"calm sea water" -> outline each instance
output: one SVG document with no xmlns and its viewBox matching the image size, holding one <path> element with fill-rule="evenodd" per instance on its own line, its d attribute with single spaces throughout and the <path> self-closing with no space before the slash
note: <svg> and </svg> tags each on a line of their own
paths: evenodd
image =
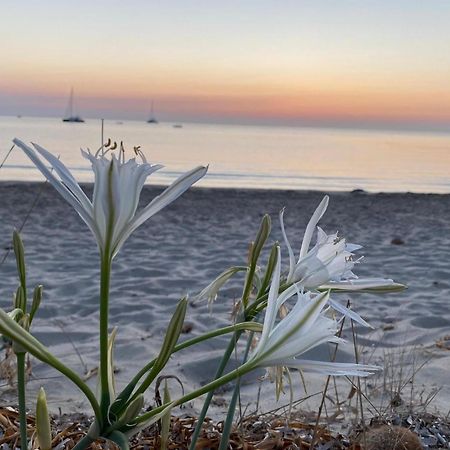
<svg viewBox="0 0 450 450">
<path fill-rule="evenodd" d="M 183 124 L 182 128 L 175 128 L 169 123 L 151 124 L 129 121 L 105 121 L 104 135 L 118 141 L 123 140 L 131 155 L 133 146 L 140 145 L 149 161 L 165 164 L 165 168 L 150 177 L 149 181 L 158 184 L 167 184 L 182 172 L 198 164 L 210 164 L 209 174 L 198 184 L 207 187 L 236 187 L 282 189 L 346 190 L 361 189 L 373 192 L 417 192 L 450 193 L 450 134 L 380 131 L 344 130 L 312 128 L 270 127 L 195 124 Z M 79 148 L 97 149 L 101 143 L 100 120 L 88 120 L 83 124 L 63 123 L 59 118 L 17 118 L 2 117 L 0 121 L 0 159 L 5 158 L 14 137 L 36 142 L 52 152 L 60 155 L 62 161 L 73 170 L 77 178 L 84 181 L 92 181 L 92 173 L 86 160 L 81 157 Z M 15 147 L 0 170 L 0 180 L 41 180 L 41 176 L 21 151 Z"/>
</svg>

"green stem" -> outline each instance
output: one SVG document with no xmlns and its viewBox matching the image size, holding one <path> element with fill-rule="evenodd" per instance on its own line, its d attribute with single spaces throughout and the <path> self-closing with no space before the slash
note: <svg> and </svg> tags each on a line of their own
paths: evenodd
<svg viewBox="0 0 450 450">
<path fill-rule="evenodd" d="M 236 408 L 236 404 L 239 397 L 240 391 L 240 378 L 237 378 L 232 398 L 230 402 L 228 410 L 226 419 L 223 426 L 222 435 L 219 446 L 219 450 L 227 450 L 232 426 Z M 243 365 L 247 360 L 253 339 L 254 334 L 255 333 L 251 332 L 248 338 L 246 347 L 242 363 Z"/>
<path fill-rule="evenodd" d="M 205 400 L 201 411 L 198 417 L 197 423 L 194 431 L 191 437 L 191 442 L 189 450 L 195 450 L 196 444 L 197 441 L 208 410 L 214 394 L 214 390 L 211 390 L 208 394 Z M 235 347 L 236 342 L 238 341 L 242 332 L 239 331 L 234 333 L 223 356 L 214 378 L 215 380 L 219 379 L 222 375 L 228 362 Z"/>
<path fill-rule="evenodd" d="M 212 390 L 208 394 L 205 400 L 201 411 L 198 417 L 197 423 L 191 438 L 191 442 L 189 450 L 195 450 L 196 444 L 201 431 L 202 426 L 214 394 Z M 242 332 L 235 332 L 231 339 L 218 368 L 215 375 L 215 379 L 221 377 L 229 360 L 237 342 L 239 339 Z M 245 321 L 251 321 L 256 315 L 258 306 L 268 298 L 268 294 L 266 294 L 261 297 L 256 299 L 251 305 L 246 308 L 243 314 Z"/>
<path fill-rule="evenodd" d="M 18 391 L 19 413 L 20 434 L 21 446 L 21 450 L 27 450 L 27 429 L 26 410 L 25 387 L 26 382 L 25 379 L 25 358 L 26 354 L 22 352 L 16 354 L 17 362 L 17 373 Z"/>
<path fill-rule="evenodd" d="M 107 251 L 101 256 L 100 293 L 100 365 L 99 369 L 100 373 L 100 390 L 101 394 L 100 401 L 100 408 L 103 418 L 106 418 L 110 404 L 110 396 L 108 378 L 108 326 L 109 304 L 109 293 L 111 269 L 111 259 L 108 255 Z"/>
<path fill-rule="evenodd" d="M 212 391 L 208 393 L 198 418 L 196 426 L 193 433 L 189 450 L 195 450 L 196 443 L 200 434 L 201 429 L 214 394 L 214 392 Z M 238 340 L 242 332 L 240 330 L 233 335 L 216 372 L 215 379 L 221 377 Z M 243 315 L 245 321 L 252 321 L 259 311 L 258 312 L 258 307 L 266 301 L 268 297 L 268 293 L 266 293 L 255 300 L 252 304 L 245 308 Z M 282 286 L 283 291 L 286 286 Z"/>
</svg>

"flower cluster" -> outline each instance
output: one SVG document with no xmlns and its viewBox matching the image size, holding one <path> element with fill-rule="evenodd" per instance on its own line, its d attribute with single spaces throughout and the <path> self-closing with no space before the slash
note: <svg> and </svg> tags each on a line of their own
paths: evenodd
<svg viewBox="0 0 450 450">
<path fill-rule="evenodd" d="M 332 291 L 395 290 L 404 288 L 390 279 L 372 278 L 359 279 L 353 272 L 355 264 L 361 260 L 354 255 L 362 246 L 348 243 L 336 233 L 329 235 L 316 225 L 327 210 L 329 199 L 326 195 L 312 216 L 306 228 L 298 258 L 294 254 L 284 227 L 284 210 L 280 212 L 281 231 L 289 256 L 289 270 L 283 275 L 280 244 L 273 244 L 264 272 L 259 265 L 259 257 L 270 235 L 271 217 L 265 214 L 255 240 L 251 245 L 247 265 L 233 267 L 223 272 L 197 296 L 214 302 L 223 284 L 242 271 L 246 275 L 236 323 L 179 343 L 187 308 L 187 298 L 181 299 L 170 321 L 159 354 L 142 368 L 119 394 L 114 389 L 113 347 L 117 329 L 109 330 L 108 315 L 112 261 L 133 231 L 156 213 L 176 199 L 207 172 L 207 167 L 199 166 L 181 176 L 138 212 L 139 197 L 147 178 L 163 166 L 148 162 L 138 146 L 134 148 L 134 156 L 126 161 L 123 144 L 116 153 L 117 145 L 109 141 L 96 152 L 82 151 L 82 155 L 91 163 L 95 181 L 92 199 L 87 196 L 69 170 L 59 159 L 37 144 L 32 147 L 15 138 L 14 143 L 19 146 L 60 194 L 77 212 L 95 236 L 100 253 L 99 326 L 99 391 L 97 397 L 81 377 L 51 354 L 44 345 L 29 332 L 29 325 L 40 303 L 42 287 L 36 287 L 30 312 L 27 313 L 25 267 L 22 244 L 17 234 L 14 241 L 20 284 L 14 302 L 14 310 L 9 314 L 0 309 L 0 333 L 12 340 L 18 357 L 22 358 L 20 367 L 24 368 L 25 351 L 56 369 L 78 386 L 91 404 L 95 418 L 87 434 L 75 445 L 74 450 L 84 450 L 99 437 L 112 441 L 123 450 L 129 450 L 128 438 L 146 426 L 159 420 L 169 422 L 171 408 L 208 393 L 192 437 L 190 449 L 195 449 L 200 428 L 205 417 L 215 389 L 259 367 L 265 367 L 282 376 L 290 368 L 330 375 L 367 376 L 380 369 L 376 366 L 305 359 L 304 353 L 325 343 L 339 344 L 337 312 L 365 326 L 370 326 L 363 318 L 331 297 Z M 167 393 L 163 405 L 144 410 L 144 394 L 154 381 L 163 378 L 160 374 L 174 353 L 206 340 L 232 332 L 229 345 L 217 370 L 215 379 L 198 389 L 172 401 Z M 45 394 L 42 390 L 38 398 L 37 434 L 41 448 L 50 448 L 52 440 L 46 405 Z M 248 339 L 247 351 L 242 364 L 228 373 L 224 371 L 237 343 L 246 331 L 260 334 L 257 346 L 250 352 L 252 337 Z M 24 375 L 18 380 L 20 399 L 21 447 L 25 450 L 27 446 Z M 220 448 L 226 448 L 239 388 L 237 383 L 225 424 Z M 318 237 L 314 246 L 310 245 L 316 229 Z M 261 325 L 259 318 L 263 312 L 264 320 Z"/>
</svg>

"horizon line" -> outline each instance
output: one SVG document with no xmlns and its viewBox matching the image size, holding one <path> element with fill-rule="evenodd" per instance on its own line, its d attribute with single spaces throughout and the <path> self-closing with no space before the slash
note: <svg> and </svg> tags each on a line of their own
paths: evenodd
<svg viewBox="0 0 450 450">
<path fill-rule="evenodd" d="M 450 133 L 450 124 L 428 122 L 410 121 L 380 121 L 367 119 L 359 121 L 355 121 L 342 119 L 329 120 L 311 119 L 291 119 L 275 118 L 271 119 L 251 118 L 246 118 L 238 117 L 235 119 L 228 117 L 224 118 L 214 117 L 206 119 L 201 117 L 197 118 L 189 118 L 175 117 L 172 119 L 165 118 L 157 120 L 159 124 L 176 124 L 180 123 L 187 124 L 220 125 L 260 127 L 312 128 L 334 129 L 338 129 L 342 130 L 351 129 L 371 131 L 394 131 L 413 132 Z M 101 121 L 146 123 L 148 118 L 131 118 L 109 117 L 94 116 L 88 113 L 83 115 L 84 119 L 95 121 L 96 120 Z M 0 117 L 21 119 L 28 118 L 61 120 L 61 117 L 55 115 L 37 114 L 10 114 L 0 113 Z"/>
</svg>

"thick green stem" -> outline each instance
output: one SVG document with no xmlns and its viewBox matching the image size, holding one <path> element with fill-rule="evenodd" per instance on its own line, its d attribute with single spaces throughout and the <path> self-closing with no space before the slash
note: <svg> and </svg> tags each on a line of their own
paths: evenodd
<svg viewBox="0 0 450 450">
<path fill-rule="evenodd" d="M 110 404 L 111 399 L 110 398 L 108 378 L 108 326 L 109 304 L 109 294 L 111 267 L 111 259 L 108 255 L 107 251 L 101 258 L 100 289 L 100 365 L 99 369 L 100 373 L 100 388 L 101 392 L 100 407 L 103 418 L 106 418 Z"/>
<path fill-rule="evenodd" d="M 21 450 L 27 450 L 27 429 L 26 410 L 25 387 L 26 382 L 25 377 L 25 353 L 20 352 L 16 354 L 17 362 L 17 373 L 18 391 L 19 413 L 20 436 L 21 442 Z"/>
</svg>

